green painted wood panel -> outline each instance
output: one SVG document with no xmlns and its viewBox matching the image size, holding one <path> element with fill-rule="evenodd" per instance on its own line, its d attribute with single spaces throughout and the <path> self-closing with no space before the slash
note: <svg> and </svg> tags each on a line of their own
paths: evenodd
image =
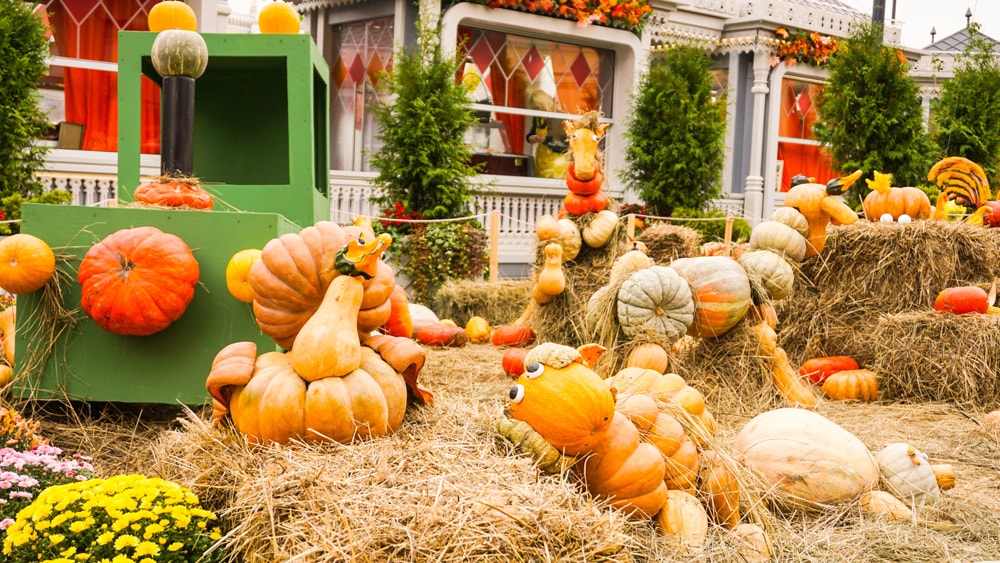
<svg viewBox="0 0 1000 563">
<path fill-rule="evenodd" d="M 217 209 L 277 213 L 302 226 L 329 219 L 329 68 L 309 35 L 272 34 L 203 34 L 210 53 L 206 72 L 195 82 L 194 173 L 216 198 Z M 150 52 L 155 32 L 119 32 L 118 120 L 119 124 L 119 197 L 124 201 L 133 201 L 133 192 L 140 182 L 141 76 L 161 81 L 151 64 Z"/>
<path fill-rule="evenodd" d="M 182 317 L 162 332 L 148 336 L 120 336 L 105 331 L 79 310 L 77 326 L 56 342 L 52 355 L 41 369 L 32 369 L 42 355 L 51 326 L 39 323 L 43 302 L 40 292 L 17 297 L 18 370 L 14 392 L 21 397 L 140 403 L 202 404 L 210 400 L 204 385 L 216 352 L 235 341 L 256 341 L 261 351 L 276 349 L 272 340 L 260 333 L 252 318 L 250 305 L 237 301 L 228 292 L 225 281 L 225 268 L 232 254 L 246 248 L 261 248 L 271 239 L 290 232 L 299 232 L 301 227 L 274 213 L 245 213 L 168 210 L 134 207 L 102 208 L 24 204 L 22 231 L 43 238 L 63 259 L 59 263 L 71 278 L 62 287 L 65 307 L 80 310 L 80 288 L 76 278 L 79 261 L 91 246 L 117 230 L 148 225 L 181 237 L 191 248 L 200 268 L 200 281 L 193 300 Z"/>
</svg>

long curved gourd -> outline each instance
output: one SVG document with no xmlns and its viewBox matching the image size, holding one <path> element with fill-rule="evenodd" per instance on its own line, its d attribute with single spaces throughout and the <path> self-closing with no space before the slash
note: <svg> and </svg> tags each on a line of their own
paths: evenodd
<svg viewBox="0 0 1000 563">
<path fill-rule="evenodd" d="M 794 186 L 785 195 L 785 206 L 796 208 L 807 220 L 809 227 L 809 233 L 807 240 L 806 258 L 820 253 L 825 246 L 826 230 L 827 225 L 832 222 L 844 225 L 851 224 L 857 221 L 857 213 L 830 193 L 826 185 L 810 183 Z M 840 178 L 837 187 L 838 191 L 844 190 L 861 177 L 862 172 L 859 170 L 846 177 Z"/>
</svg>

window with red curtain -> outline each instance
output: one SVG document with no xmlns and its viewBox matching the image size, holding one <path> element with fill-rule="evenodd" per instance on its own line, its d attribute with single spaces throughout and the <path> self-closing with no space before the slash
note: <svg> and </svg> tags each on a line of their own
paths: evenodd
<svg viewBox="0 0 1000 563">
<path fill-rule="evenodd" d="M 786 77 L 782 79 L 781 103 L 778 138 L 778 160 L 783 163 L 780 191 L 789 191 L 791 178 L 799 174 L 812 178 L 816 182 L 824 184 L 833 178 L 840 175 L 831 168 L 831 162 L 828 156 L 814 136 L 813 125 L 817 118 L 816 100 L 823 88 L 823 84 Z"/>
<path fill-rule="evenodd" d="M 96 70 L 87 62 L 117 63 L 118 32 L 122 30 L 148 31 L 147 18 L 149 9 L 161 0 L 50 0 L 41 3 L 46 11 L 53 37 L 52 53 L 63 66 L 54 67 L 45 85 L 63 89 L 64 121 L 83 125 L 83 150 L 117 151 L 117 73 L 109 70 Z M 142 85 L 142 153 L 157 154 L 160 148 L 159 133 L 159 87 L 150 79 L 144 77 Z"/>
<path fill-rule="evenodd" d="M 565 43 L 460 25 L 458 31 L 458 41 L 466 56 L 465 73 L 476 73 L 472 85 L 481 82 L 484 86 L 471 92 L 476 109 L 489 112 L 491 124 L 502 132 L 503 145 L 490 147 L 490 151 L 524 155 L 531 154 L 532 147 L 525 139 L 537 119 L 545 119 L 547 134 L 555 138 L 563 135 L 561 121 L 573 118 L 588 111 L 612 107 L 614 51 Z M 547 107 L 538 107 L 541 99 L 551 100 Z M 547 96 L 538 96 L 539 91 Z"/>
</svg>

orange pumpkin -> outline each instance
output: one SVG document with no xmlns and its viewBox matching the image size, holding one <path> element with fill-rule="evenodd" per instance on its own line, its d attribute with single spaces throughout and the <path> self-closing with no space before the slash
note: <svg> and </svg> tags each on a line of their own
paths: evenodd
<svg viewBox="0 0 1000 563">
<path fill-rule="evenodd" d="M 137 187 L 133 195 L 136 202 L 151 205 L 156 205 L 168 207 L 201 210 L 213 210 L 213 199 L 211 195 L 195 183 L 174 179 L 164 179 L 145 183 Z"/>
<path fill-rule="evenodd" d="M 370 348 L 362 345 L 360 367 L 343 377 L 326 377 L 307 383 L 292 368 L 287 355 L 279 352 L 268 352 L 254 359 L 256 348 L 237 343 L 225 348 L 217 355 L 206 383 L 216 409 L 215 418 L 218 424 L 228 411 L 236 428 L 255 443 L 287 443 L 294 439 L 313 442 L 333 440 L 344 444 L 393 433 L 401 422 L 406 409 L 407 387 L 402 376 Z"/>
<path fill-rule="evenodd" d="M 573 361 L 559 368 L 532 361 L 510 390 L 508 409 L 512 418 L 526 422 L 565 455 L 576 456 L 591 452 L 597 443 L 604 439 L 604 434 L 612 422 L 615 406 L 614 397 L 604 381 L 594 372 L 579 361 Z"/>
<path fill-rule="evenodd" d="M 293 5 L 280 0 L 274 0 L 261 7 L 258 16 L 258 26 L 262 34 L 299 34 L 301 26 L 301 17 Z"/>
<path fill-rule="evenodd" d="M 626 367 L 635 367 L 654 370 L 660 373 L 665 373 L 668 367 L 669 360 L 669 356 L 664 347 L 659 344 L 648 342 L 636 346 L 629 354 L 626 360 Z"/>
<path fill-rule="evenodd" d="M 831 375 L 822 385 L 822 391 L 824 395 L 833 400 L 848 400 L 873 401 L 877 399 L 878 393 L 877 375 L 869 370 L 864 369 L 841 370 Z"/>
<path fill-rule="evenodd" d="M 751 286 L 746 272 L 739 263 L 726 257 L 709 256 L 677 259 L 670 263 L 669 267 L 681 274 L 688 282 L 691 288 L 695 309 L 695 317 L 688 330 L 688 335 L 706 338 L 719 336 L 725 333 L 743 319 L 751 305 Z"/>
<path fill-rule="evenodd" d="M 51 279 L 55 271 L 55 256 L 52 250 L 45 241 L 33 235 L 23 233 L 19 233 L 7 237 L 0 241 L 0 288 L 12 294 L 17 295 L 31 293 L 40 289 Z"/>
<path fill-rule="evenodd" d="M 934 303 L 935 310 L 942 312 L 949 312 L 957 314 L 976 313 L 985 314 L 989 308 L 989 297 L 986 291 L 976 286 L 960 286 L 943 289 L 937 296 Z"/>
<path fill-rule="evenodd" d="M 238 300 L 250 304 L 253 300 L 253 291 L 249 283 L 249 272 L 254 263 L 260 259 L 261 249 L 246 249 L 237 252 L 231 257 L 226 267 L 225 276 L 227 288 L 231 295 Z"/>
<path fill-rule="evenodd" d="M 574 163 L 571 162 L 568 166 L 568 170 L 566 178 L 567 187 L 571 193 L 582 195 L 590 195 L 595 193 L 600 190 L 604 182 L 604 177 L 602 172 L 599 168 L 589 180 L 582 180 L 576 177 Z"/>
<path fill-rule="evenodd" d="M 902 215 L 906 215 L 915 220 L 931 217 L 931 206 L 929 198 L 926 193 L 915 187 L 894 187 L 890 185 L 892 174 L 883 174 L 876 171 L 874 175 L 874 180 L 866 180 L 872 191 L 867 194 L 863 202 L 863 210 L 869 221 L 879 221 L 883 215 L 888 214 L 894 221 L 899 219 Z"/>
<path fill-rule="evenodd" d="M 514 348 L 508 348 L 504 353 L 501 359 L 501 364 L 503 369 L 506 374 L 516 378 L 525 372 L 524 360 L 529 351 L 527 348 Z"/>
<path fill-rule="evenodd" d="M 163 330 L 182 316 L 194 296 L 196 286 L 199 280 L 199 265 L 188 245 L 178 236 L 164 232 L 154 227 L 147 226 L 116 231 L 89 249 L 82 260 L 78 270 L 78 282 L 82 285 L 81 298 L 82 309 L 102 328 L 115 334 L 141 336 L 150 335 Z"/>
<path fill-rule="evenodd" d="M 392 336 L 410 338 L 413 336 L 413 325 L 410 312 L 408 297 L 404 288 L 400 285 L 396 284 L 389 298 L 391 308 L 390 315 L 383 328 L 386 334 Z"/>
<path fill-rule="evenodd" d="M 582 195 L 571 192 L 564 197 L 563 206 L 568 213 L 572 215 L 581 216 L 589 212 L 598 212 L 606 209 L 609 202 L 608 195 L 601 190 L 589 195 Z"/>
<path fill-rule="evenodd" d="M 147 17 L 147 24 L 150 32 L 158 32 L 171 29 L 179 29 L 189 31 L 197 31 L 196 15 L 193 9 L 184 2 L 177 0 L 165 0 L 156 4 L 151 8 Z"/>
<path fill-rule="evenodd" d="M 491 340 L 493 345 L 498 346 L 522 347 L 534 343 L 536 336 L 534 329 L 529 326 L 525 326 L 506 325 L 494 328 Z"/>
</svg>

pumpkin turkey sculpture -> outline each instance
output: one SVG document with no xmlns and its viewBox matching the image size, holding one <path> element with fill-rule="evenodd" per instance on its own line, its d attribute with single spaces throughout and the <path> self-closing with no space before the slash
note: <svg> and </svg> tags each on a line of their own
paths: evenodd
<svg viewBox="0 0 1000 563">
<path fill-rule="evenodd" d="M 286 234 L 267 243 L 250 272 L 254 314 L 259 328 L 287 351 L 268 351 L 258 356 L 255 342 L 238 342 L 225 347 L 217 354 L 205 385 L 213 398 L 215 424 L 220 426 L 228 413 L 235 427 L 252 442 L 333 441 L 344 443 L 392 434 L 401 422 L 410 396 L 419 402 L 428 403 L 432 396 L 415 381 L 424 361 L 424 349 L 410 339 L 373 333 L 389 319 L 395 279 L 391 269 L 379 258 L 392 240 L 386 233 L 377 237 L 368 227 L 356 225 L 341 227 L 331 222 L 320 222 L 295 234 Z"/>
</svg>

